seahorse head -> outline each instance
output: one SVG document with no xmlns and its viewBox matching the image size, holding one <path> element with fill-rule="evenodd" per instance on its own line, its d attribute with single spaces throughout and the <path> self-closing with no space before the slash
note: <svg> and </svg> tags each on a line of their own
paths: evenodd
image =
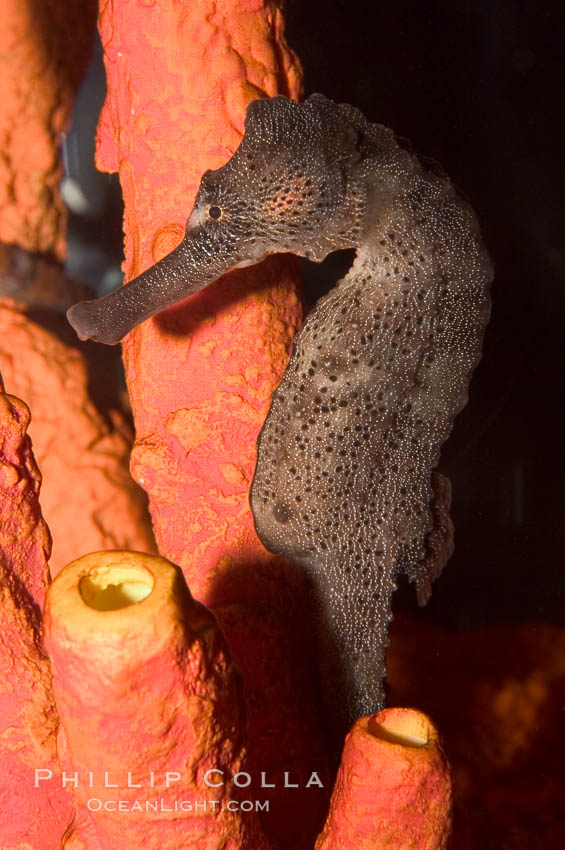
<svg viewBox="0 0 565 850">
<path fill-rule="evenodd" d="M 352 225 L 348 201 L 351 191 L 353 167 L 359 156 L 356 152 L 357 133 L 341 112 L 339 107 L 319 94 L 300 105 L 281 97 L 251 102 L 248 108 L 242 142 L 230 160 L 221 169 L 204 173 L 187 228 L 187 235 L 200 226 L 211 241 L 231 251 L 236 245 L 242 260 L 258 260 L 273 252 L 289 251 L 321 259 L 335 247 L 334 241 L 346 242 Z"/>
<path fill-rule="evenodd" d="M 243 139 L 230 160 L 222 167 L 204 174 L 186 226 L 185 236 L 178 248 L 146 272 L 109 296 L 73 306 L 67 315 L 79 336 L 113 344 L 143 320 L 204 287 L 234 267 L 256 263 L 273 252 L 294 252 L 318 261 L 334 250 L 357 245 L 364 212 L 364 195 L 355 181 L 355 166 L 363 158 L 361 135 L 351 121 L 350 108 L 337 105 L 320 95 L 314 95 L 301 105 L 282 97 L 254 101 L 248 106 Z"/>
</svg>

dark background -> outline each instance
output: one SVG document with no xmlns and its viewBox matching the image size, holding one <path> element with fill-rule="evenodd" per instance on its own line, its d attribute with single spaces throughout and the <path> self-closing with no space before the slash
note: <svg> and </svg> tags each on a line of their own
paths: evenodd
<svg viewBox="0 0 565 850">
<path fill-rule="evenodd" d="M 472 381 L 470 398 L 443 453 L 441 468 L 453 481 L 456 549 L 425 610 L 418 613 L 412 587 L 400 587 L 394 609 L 453 627 L 531 619 L 565 623 L 564 526 L 561 515 L 565 501 L 563 402 L 563 344 L 565 247 L 562 234 L 562 140 L 557 131 L 563 111 L 561 8 L 555 4 L 501 0 L 368 2 L 364 0 L 289 0 L 287 7 L 287 39 L 304 63 L 306 95 L 317 91 L 359 107 L 370 120 L 387 125 L 412 142 L 415 151 L 438 160 L 476 210 L 496 268 L 492 318 L 486 336 L 483 358 Z M 66 140 L 67 174 L 81 184 L 87 200 L 83 213 L 71 216 L 71 270 L 109 289 L 118 283 L 121 254 L 121 211 L 117 178 L 91 175 L 94 118 L 104 96 L 99 46 L 77 109 L 77 125 Z M 311 265 L 305 271 L 306 296 L 312 302 L 337 280 L 345 260 L 333 257 L 319 267 Z"/>
<path fill-rule="evenodd" d="M 440 468 L 452 478 L 456 549 L 422 615 L 458 627 L 520 619 L 542 619 L 565 623 L 565 564 L 563 559 L 565 490 L 563 440 L 565 246 L 563 240 L 562 135 L 557 132 L 564 97 L 562 8 L 555 4 L 501 0 L 367 2 L 363 0 L 289 0 L 287 38 L 303 62 L 306 94 L 319 91 L 335 100 L 353 103 L 371 120 L 386 125 L 411 141 L 416 151 L 439 161 L 476 210 L 495 266 L 492 319 L 487 330 L 483 358 L 472 381 L 469 404 L 459 416 L 452 436 L 445 447 Z M 400 589 L 394 608 L 416 613 L 412 587 Z"/>
</svg>

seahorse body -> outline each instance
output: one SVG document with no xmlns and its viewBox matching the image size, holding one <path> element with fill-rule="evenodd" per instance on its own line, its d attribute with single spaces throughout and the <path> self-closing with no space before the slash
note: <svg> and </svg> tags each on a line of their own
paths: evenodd
<svg viewBox="0 0 565 850">
<path fill-rule="evenodd" d="M 356 260 L 346 277 L 316 305 L 294 342 L 290 362 L 275 394 L 258 442 L 258 459 L 250 497 L 257 533 L 268 549 L 300 562 L 308 575 L 313 601 L 313 636 L 319 645 L 322 682 L 334 725 L 343 727 L 358 716 L 379 709 L 383 703 L 384 658 L 393 591 L 400 573 L 415 582 L 423 603 L 451 550 L 448 485 L 434 470 L 456 414 L 466 404 L 469 379 L 480 355 L 483 334 L 490 312 L 488 286 L 493 272 L 473 214 L 446 177 L 424 167 L 416 157 L 399 145 L 391 131 L 367 121 L 358 110 L 315 94 L 300 106 L 280 97 L 250 104 L 242 144 L 224 167 L 204 175 L 183 243 L 174 253 L 118 292 L 74 309 L 70 318 L 81 334 L 112 342 L 148 315 L 204 286 L 234 264 L 258 260 L 272 251 L 292 251 L 318 261 L 335 249 L 356 247 Z"/>
<path fill-rule="evenodd" d="M 272 400 L 271 409 L 260 436 L 257 467 L 250 497 L 258 534 L 268 548 L 301 562 L 309 573 L 318 604 L 316 629 L 321 630 L 323 675 L 334 716 L 345 715 L 345 722 L 383 707 L 384 656 L 393 590 L 400 572 L 419 583 L 421 596 L 444 564 L 430 563 L 427 540 L 434 527 L 432 511 L 432 473 L 455 416 L 466 402 L 468 381 L 480 355 L 483 332 L 489 313 L 487 286 L 491 271 L 472 214 L 447 180 L 427 171 L 397 144 L 388 130 L 366 123 L 362 132 L 368 151 L 358 167 L 363 168 L 367 200 L 359 222 L 360 242 L 353 267 L 337 287 L 317 304 L 294 343 L 291 361 Z M 391 176 L 383 205 L 382 171 Z M 450 552 L 439 551 L 440 562 Z"/>
</svg>

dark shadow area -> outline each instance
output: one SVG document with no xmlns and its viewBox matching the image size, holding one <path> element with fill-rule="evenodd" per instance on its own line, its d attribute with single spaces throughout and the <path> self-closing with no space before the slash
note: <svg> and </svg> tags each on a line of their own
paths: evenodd
<svg viewBox="0 0 565 850">
<path fill-rule="evenodd" d="M 291 847 L 295 850 L 310 850 L 326 818 L 330 794 L 334 784 L 336 765 L 328 755 L 335 742 L 328 728 L 326 714 L 320 695 L 320 667 L 317 651 L 316 625 L 304 575 L 298 566 L 278 558 L 239 559 L 234 553 L 229 573 L 217 578 L 211 591 L 211 604 L 225 634 L 235 662 L 243 671 L 247 704 L 247 768 L 254 779 L 251 786 L 260 798 L 270 800 L 269 811 L 260 813 L 264 829 L 284 847 Z M 298 785 L 292 792 L 292 818 L 288 817 L 288 791 L 285 787 L 287 771 L 290 781 Z M 306 786 L 312 771 L 317 771 L 323 786 Z M 267 766 L 267 785 L 259 784 L 258 779 Z"/>
<path fill-rule="evenodd" d="M 257 276 L 253 270 L 235 269 L 186 299 L 168 308 L 155 316 L 154 320 L 160 327 L 163 332 L 171 336 L 189 336 L 202 322 L 212 319 L 218 315 L 219 292 L 221 292 L 221 303 L 225 309 L 243 299 L 270 287 L 280 279 L 281 271 L 289 264 L 293 267 L 298 261 L 294 255 L 279 254 L 268 257 L 262 264 L 262 271 L 259 285 L 256 281 Z"/>
<path fill-rule="evenodd" d="M 95 139 L 98 120 L 106 94 L 106 85 L 102 47 L 96 31 L 93 35 L 92 55 L 84 80 L 76 98 L 73 122 L 63 140 L 63 153 L 65 173 L 61 188 L 64 199 L 69 209 L 68 228 L 68 243 L 69 253 L 66 266 L 69 274 L 89 283 L 101 295 L 119 285 L 123 278 L 120 267 L 123 257 L 123 205 L 118 175 L 99 172 L 95 166 Z"/>
<path fill-rule="evenodd" d="M 329 254 L 322 263 L 314 263 L 300 257 L 301 273 L 304 291 L 305 307 L 308 311 L 313 307 L 317 300 L 327 294 L 347 273 L 355 259 L 355 250 L 347 249 Z"/>
</svg>

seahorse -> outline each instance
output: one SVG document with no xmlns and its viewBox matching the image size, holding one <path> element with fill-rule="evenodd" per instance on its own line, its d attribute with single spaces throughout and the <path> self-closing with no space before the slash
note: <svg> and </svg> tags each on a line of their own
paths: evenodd
<svg viewBox="0 0 565 850">
<path fill-rule="evenodd" d="M 480 357 L 484 330 L 489 318 L 492 267 L 473 212 L 445 175 L 421 161 L 384 126 L 368 122 L 358 109 L 314 94 L 300 105 L 281 96 L 252 102 L 247 109 L 244 137 L 224 167 L 204 173 L 183 241 L 172 253 L 120 289 L 97 300 L 76 304 L 67 314 L 79 336 L 113 344 L 143 320 L 208 285 L 231 268 L 258 262 L 271 252 L 291 252 L 320 263 L 332 251 L 356 248 L 355 261 L 346 276 L 314 307 L 293 343 L 291 356 L 259 436 L 257 464 L 249 498 L 256 529 L 266 548 L 296 561 L 304 568 L 312 600 L 312 638 L 318 648 L 322 687 L 334 728 L 346 728 L 356 717 L 379 710 L 384 702 L 385 655 L 392 594 L 402 573 L 415 583 L 420 603 L 424 604 L 452 549 L 449 482 L 436 471 L 440 450 L 467 398 L 469 380 Z"/>
</svg>

